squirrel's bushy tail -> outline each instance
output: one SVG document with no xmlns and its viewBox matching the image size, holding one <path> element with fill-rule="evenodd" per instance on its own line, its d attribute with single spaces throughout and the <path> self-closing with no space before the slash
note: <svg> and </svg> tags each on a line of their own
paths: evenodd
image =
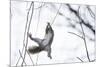
<svg viewBox="0 0 100 67">
<path fill-rule="evenodd" d="M 28 49 L 29 53 L 33 54 L 41 52 L 42 50 L 39 46 L 36 46 L 32 47 Z"/>
</svg>

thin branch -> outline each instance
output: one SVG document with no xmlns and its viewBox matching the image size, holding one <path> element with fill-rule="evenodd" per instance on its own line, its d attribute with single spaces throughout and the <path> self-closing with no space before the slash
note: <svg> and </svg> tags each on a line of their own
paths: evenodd
<svg viewBox="0 0 100 67">
<path fill-rule="evenodd" d="M 21 52 L 20 51 L 19 49 L 20 58 L 21 57 L 25 64 L 26 65 L 27 65 L 23 57 L 22 56 Z"/>
<path fill-rule="evenodd" d="M 95 34 L 95 30 L 93 29 L 92 25 L 88 24 L 90 23 L 85 23 L 85 22 L 80 16 L 78 12 L 79 11 L 77 11 L 73 9 L 72 8 L 69 4 L 66 4 L 67 7 L 68 5 L 69 10 L 75 14 L 79 19 L 80 20 L 82 21 L 82 25 L 83 24 L 93 32 L 93 34 Z"/>
<path fill-rule="evenodd" d="M 88 54 L 87 44 L 86 42 L 84 30 L 81 23 L 80 24 L 81 28 L 83 33 L 84 39 L 83 38 L 86 50 L 86 52 L 87 54 L 86 54 L 89 61 L 90 63 L 89 52 Z"/>
<path fill-rule="evenodd" d="M 34 65 L 34 63 L 28 51 L 26 50 L 28 49 L 25 49 L 29 56 L 33 65 Z M 17 63 L 16 64 L 17 67 L 19 61 L 22 56 L 21 52 L 20 51 L 20 58 L 19 58 Z M 24 46 L 25 48 L 25 43 Z M 24 59 L 23 58 L 23 60 L 24 60 Z"/>
<path fill-rule="evenodd" d="M 89 63 L 90 61 L 89 55 L 88 51 L 87 46 L 85 33 L 82 25 L 83 21 L 85 23 L 82 19 L 83 18 L 78 19 L 80 20 L 80 24 L 83 34 L 83 38 L 86 50 L 86 52 L 87 54 L 86 53 Z M 78 16 L 79 14 L 79 9 L 78 11 Z M 80 16 L 79 15 L 79 17 L 80 17 Z"/>
<path fill-rule="evenodd" d="M 85 39 L 83 37 L 77 34 L 72 32 L 68 32 L 68 33 L 73 34 L 83 39 Z"/>
<path fill-rule="evenodd" d="M 27 49 L 25 49 L 29 56 L 34 67 L 34 63 Z M 24 46 L 25 48 L 25 43 Z"/>
<path fill-rule="evenodd" d="M 40 20 L 40 14 L 42 7 L 41 6 L 40 10 L 39 11 L 38 19 L 37 28 L 36 26 L 35 37 L 38 29 L 38 27 Z M 37 65 L 39 53 L 37 54 L 36 65 Z M 41 5 L 42 6 L 42 3 Z"/>
<path fill-rule="evenodd" d="M 51 26 L 54 22 L 57 16 L 62 5 L 61 3 L 56 14 L 51 24 Z"/>
<path fill-rule="evenodd" d="M 36 9 L 40 9 L 45 6 L 45 2 L 44 4 L 38 7 L 39 8 L 33 8 Z"/>
<path fill-rule="evenodd" d="M 39 54 L 40 53 L 37 54 L 36 65 L 37 65 Z"/>
<path fill-rule="evenodd" d="M 92 18 L 95 19 L 95 15 L 92 10 L 91 10 L 89 6 L 87 6 L 87 8 Z"/>
<path fill-rule="evenodd" d="M 29 16 L 28 18 L 29 14 L 29 13 L 31 9 L 33 3 L 32 2 L 28 10 L 26 22 L 25 30 L 24 34 L 24 38 L 23 43 L 24 43 L 25 43 L 25 39 L 26 33 L 27 29 L 26 31 L 28 23 L 29 18 L 28 20 Z M 23 45 L 24 45 L 24 44 L 23 44 Z"/>
<path fill-rule="evenodd" d="M 25 67 L 35 67 L 32 65 L 22 65 Z M 16 66 L 9 66 L 12 67 L 23 67 L 20 65 Z"/>
<path fill-rule="evenodd" d="M 17 62 L 16 65 L 17 66 L 19 62 L 21 57 L 19 57 Z"/>
<path fill-rule="evenodd" d="M 94 29 L 93 29 L 91 25 L 88 24 L 87 26 L 87 22 L 86 24 L 82 18 L 81 18 L 79 14 L 79 8 L 78 10 L 78 11 L 77 11 L 73 9 L 72 8 L 69 4 L 66 4 L 71 12 L 72 12 L 78 17 L 80 21 L 80 25 L 82 30 L 83 36 L 84 40 L 83 38 L 84 41 L 86 52 L 87 57 L 90 63 L 89 52 L 88 54 L 87 43 L 86 42 L 84 30 L 82 24 L 86 25 L 86 26 L 94 32 L 95 35 L 95 31 Z M 93 30 L 94 30 L 94 31 L 93 31 Z"/>
<path fill-rule="evenodd" d="M 58 14 L 64 17 L 65 17 L 66 20 L 71 21 L 75 21 L 76 23 L 80 23 L 79 22 L 73 19 L 66 17 L 63 13 L 59 12 Z M 75 27 L 75 24 L 73 24 L 70 22 L 68 23 L 71 24 L 67 26 L 69 26 L 73 28 L 73 29 L 77 29 L 78 32 L 82 33 L 79 29 Z M 87 35 L 85 35 L 89 40 L 94 41 L 96 40 L 93 39 Z M 80 7 L 79 5 L 78 12 L 79 12 Z"/>
<path fill-rule="evenodd" d="M 85 62 L 83 60 L 78 57 L 75 57 L 78 59 L 82 62 Z"/>
<path fill-rule="evenodd" d="M 38 29 L 38 27 L 40 20 L 40 13 L 42 8 L 39 9 L 38 20 L 36 29 L 35 33 L 35 37 Z M 41 5 L 42 7 L 42 4 Z"/>
<path fill-rule="evenodd" d="M 32 2 L 31 4 L 28 11 L 27 16 L 26 24 L 24 34 L 23 44 L 22 53 L 23 54 L 25 41 L 26 31 L 27 26 L 28 22 L 29 11 L 31 10 Z M 21 57 L 20 56 L 16 64 L 17 67 L 17 63 L 18 64 Z"/>
<path fill-rule="evenodd" d="M 26 39 L 26 44 L 25 42 L 26 46 L 25 44 L 25 50 L 27 48 L 28 40 L 28 34 L 30 27 L 31 22 L 33 14 L 34 7 L 34 3 L 33 1 L 31 7 L 32 5 L 32 12 L 30 18 L 29 24 L 26 23 L 27 27 L 25 30 L 27 29 L 26 36 L 27 36 Z M 26 56 L 25 57 L 26 53 L 26 50 L 24 54 L 24 60 Z M 23 65 L 23 61 L 22 64 L 20 65 Z"/>
</svg>

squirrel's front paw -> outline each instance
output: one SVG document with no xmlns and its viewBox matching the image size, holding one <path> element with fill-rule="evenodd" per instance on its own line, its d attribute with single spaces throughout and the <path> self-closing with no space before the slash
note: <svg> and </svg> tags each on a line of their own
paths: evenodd
<svg viewBox="0 0 100 67">
<path fill-rule="evenodd" d="M 28 36 L 31 37 L 33 35 L 30 33 L 28 33 Z"/>
</svg>

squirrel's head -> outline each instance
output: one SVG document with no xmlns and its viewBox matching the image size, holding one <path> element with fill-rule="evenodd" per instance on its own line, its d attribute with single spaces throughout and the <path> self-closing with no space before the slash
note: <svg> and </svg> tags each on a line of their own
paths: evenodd
<svg viewBox="0 0 100 67">
<path fill-rule="evenodd" d="M 52 28 L 49 22 L 47 22 L 46 33 L 50 32 L 52 29 Z"/>
</svg>

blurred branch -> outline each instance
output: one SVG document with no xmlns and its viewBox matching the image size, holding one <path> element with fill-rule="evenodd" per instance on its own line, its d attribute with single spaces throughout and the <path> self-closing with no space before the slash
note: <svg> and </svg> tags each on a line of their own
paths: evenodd
<svg viewBox="0 0 100 67">
<path fill-rule="evenodd" d="M 72 12 L 78 17 L 80 21 L 80 25 L 82 30 L 83 38 L 85 46 L 86 52 L 87 57 L 90 63 L 89 53 L 88 52 L 87 45 L 85 37 L 85 33 L 82 25 L 83 24 L 89 28 L 89 30 L 90 28 L 95 35 L 95 31 L 90 24 L 85 23 L 85 21 L 80 17 L 79 12 L 79 8 L 78 11 L 74 10 L 69 4 L 66 4 L 71 12 Z M 76 34 L 75 33 L 75 35 L 76 35 Z"/>
<path fill-rule="evenodd" d="M 86 43 L 85 33 L 84 33 L 84 30 L 81 22 L 80 25 L 83 33 L 83 37 L 84 37 L 83 41 L 84 40 L 85 48 L 86 48 L 86 52 L 87 54 L 86 53 L 87 57 L 90 63 L 89 53 L 88 54 L 87 43 Z M 81 21 L 82 22 L 82 21 Z"/>
<path fill-rule="evenodd" d="M 35 37 L 38 29 L 38 27 L 40 20 L 40 13 L 42 8 L 39 9 L 38 19 L 36 28 L 35 35 Z M 41 5 L 42 7 L 42 4 Z"/>
<path fill-rule="evenodd" d="M 36 9 L 40 9 L 45 6 L 45 3 L 42 4 L 44 5 L 40 4 L 42 5 L 37 8 L 33 8 Z"/>
<path fill-rule="evenodd" d="M 27 65 L 23 57 L 22 56 L 21 52 L 20 51 L 19 49 L 19 53 L 22 59 L 25 64 L 26 65 Z"/>
<path fill-rule="evenodd" d="M 71 21 L 73 21 L 77 23 L 78 23 L 80 22 L 71 18 L 66 17 L 64 14 L 59 11 L 58 14 L 63 17 L 67 20 L 69 21 L 69 25 L 67 26 L 74 28 L 72 29 L 76 29 L 78 32 L 82 33 L 76 26 L 76 24 L 72 24 Z M 87 35 L 86 36 L 87 38 L 92 41 L 96 41 Z M 80 5 L 77 11 L 78 13 L 80 9 Z M 75 13 L 76 13 L 76 12 L 75 11 Z M 88 23 L 87 24 L 88 26 Z"/>
<path fill-rule="evenodd" d="M 82 62 L 85 62 L 83 60 L 78 57 L 75 57 L 78 59 Z"/>
<path fill-rule="evenodd" d="M 27 49 L 25 48 L 25 50 L 29 56 L 33 65 L 34 65 L 34 63 Z M 25 43 L 24 46 L 25 47 Z"/>
<path fill-rule="evenodd" d="M 27 15 L 27 19 L 25 28 L 24 35 L 23 43 L 22 54 L 23 54 L 25 44 L 25 40 L 26 32 L 28 21 L 29 11 L 31 10 L 32 2 L 30 6 L 31 7 L 29 7 Z M 18 64 L 21 57 L 20 56 L 16 64 L 17 67 L 17 63 Z M 26 48 L 25 49 L 26 51 Z"/>
<path fill-rule="evenodd" d="M 38 30 L 38 26 L 40 21 L 40 14 L 42 7 L 46 4 L 42 5 L 41 3 L 41 8 L 39 9 L 38 20 L 36 29 L 35 33 L 35 37 L 36 35 Z M 36 65 L 37 65 L 39 54 L 40 53 L 37 54 Z"/>
<path fill-rule="evenodd" d="M 85 22 L 80 16 L 78 12 L 78 11 L 75 10 L 68 4 L 65 5 L 68 6 L 69 10 L 75 14 L 79 19 L 80 21 L 81 19 L 81 23 L 91 30 L 93 33 L 94 34 L 95 34 L 95 30 L 93 28 L 91 24 L 90 26 L 90 24 Z"/>
<path fill-rule="evenodd" d="M 72 32 L 68 32 L 68 33 L 73 34 L 83 39 L 85 39 L 83 37 L 77 34 Z"/>
<path fill-rule="evenodd" d="M 85 7 L 87 8 L 92 18 L 95 19 L 95 15 L 89 6 Z"/>
<path fill-rule="evenodd" d="M 39 54 L 38 52 L 36 60 L 36 65 L 37 65 Z"/>
<path fill-rule="evenodd" d="M 93 60 L 90 61 L 93 62 L 97 60 L 95 59 Z"/>
<path fill-rule="evenodd" d="M 60 7 L 61 9 L 62 4 L 60 4 L 60 5 L 54 18 L 51 24 L 51 26 L 54 22 L 56 18 L 59 13 Z"/>
<path fill-rule="evenodd" d="M 28 11 L 27 16 L 27 20 L 25 30 L 26 36 L 25 49 L 28 49 L 27 48 L 28 40 L 28 34 L 30 27 L 31 22 L 33 14 L 34 6 L 34 2 L 32 2 L 30 6 L 31 11 L 32 10 L 32 11 L 29 22 L 28 21 L 28 17 L 30 10 Z M 26 54 L 26 50 L 25 51 L 24 54 L 24 58 L 23 58 L 25 61 Z M 23 67 L 23 61 L 24 62 L 23 60 L 21 66 L 22 64 L 22 67 Z M 25 40 L 25 35 L 24 38 Z M 32 8 L 32 9 L 31 9 L 31 8 Z"/>
</svg>

